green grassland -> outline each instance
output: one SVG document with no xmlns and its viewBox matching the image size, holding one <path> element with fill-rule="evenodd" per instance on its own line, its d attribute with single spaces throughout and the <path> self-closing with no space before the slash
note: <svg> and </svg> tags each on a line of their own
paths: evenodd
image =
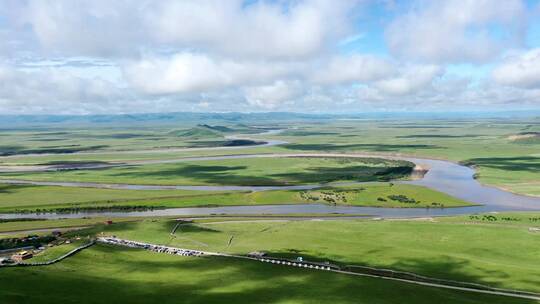
<svg viewBox="0 0 540 304">
<path fill-rule="evenodd" d="M 24 218 L 20 219 L 0 220 L 0 239 L 25 237 L 29 235 L 36 235 L 43 236 L 50 235 L 53 230 L 57 230 L 70 235 L 87 234 L 84 229 L 91 227 L 94 229 L 105 226 L 109 220 L 115 223 L 137 222 L 149 218 L 145 217 L 128 216 L 130 217 L 95 217 L 73 218 L 49 219 L 29 220 Z M 226 215 L 198 215 L 156 216 L 151 218 L 154 220 L 163 220 L 184 219 L 191 220 L 195 219 L 199 222 L 212 221 L 218 219 L 221 221 L 231 221 L 260 219 L 283 219 L 283 215 L 275 214 L 259 214 L 255 215 L 241 214 L 228 214 Z M 315 213 L 290 213 L 285 216 L 289 219 L 310 219 L 315 218 L 328 219 L 332 219 L 356 217 L 369 217 L 368 215 L 362 214 L 353 214 L 331 213 L 327 214 Z"/>
<path fill-rule="evenodd" d="M 240 149 L 230 149 L 232 147 L 222 147 L 224 148 L 230 148 L 226 150 L 220 149 L 174 149 L 167 148 L 159 149 L 116 151 L 84 153 L 62 154 L 23 155 L 18 155 L 0 158 L 0 164 L 5 165 L 38 165 L 54 163 L 68 163 L 74 161 L 84 163 L 107 162 L 125 162 L 141 160 L 168 160 L 191 157 L 211 156 L 232 155 L 252 154 L 278 152 L 291 152 L 277 146 L 256 146 L 250 147 L 243 147 Z"/>
<path fill-rule="evenodd" d="M 160 208 L 211 206 L 290 204 L 313 203 L 360 206 L 408 208 L 413 207 L 454 207 L 471 205 L 466 202 L 442 193 L 424 187 L 412 185 L 385 183 L 370 183 L 360 186 L 337 187 L 306 191 L 292 190 L 283 190 L 252 192 L 239 191 L 225 192 L 170 190 L 157 191 L 147 190 L 125 190 L 44 186 L 0 185 L 0 212 L 40 211 L 76 208 L 83 209 L 107 209 L 134 207 L 147 207 Z M 411 201 L 398 200 L 400 196 L 404 196 Z"/>
<path fill-rule="evenodd" d="M 79 170 L 48 172 L 24 173 L 4 173 L 1 177 L 31 180 L 114 183 L 137 184 L 183 185 L 291 185 L 315 183 L 325 183 L 343 181 L 380 181 L 404 178 L 411 172 L 414 165 L 410 162 L 389 160 L 373 158 L 358 158 L 284 157 L 282 158 L 263 158 L 233 159 L 147 165 L 119 167 L 97 170 Z"/>
<path fill-rule="evenodd" d="M 181 303 L 367 303 L 372 304 L 395 303 L 506 303 L 536 303 L 532 301 L 439 289 L 371 278 L 355 277 L 327 272 L 278 266 L 258 262 L 220 258 L 193 258 L 167 255 L 100 245 L 96 245 L 52 266 L 0 269 L 0 298 L 7 303 Z"/>
<path fill-rule="evenodd" d="M 198 191 L 168 190 L 153 191 L 149 190 L 126 190 L 108 189 L 86 188 L 51 186 L 17 185 L 0 184 L 0 210 L 14 207 L 21 208 L 57 205 L 87 203 L 122 203 L 123 201 L 156 198 L 180 197 L 197 195 Z M 211 193 L 202 191 L 202 195 Z M 214 193 L 219 194 L 220 192 Z"/>
<path fill-rule="evenodd" d="M 338 219 L 308 220 L 309 214 L 299 214 L 297 220 L 281 219 L 275 216 L 206 218 L 180 225 L 174 235 L 169 234 L 176 223 L 172 218 L 114 218 L 114 225 L 103 225 L 106 217 L 31 221 L 0 222 L 0 238 L 31 233 L 46 234 L 51 232 L 31 230 L 86 228 L 67 232 L 67 237 L 107 234 L 125 238 L 181 247 L 238 254 L 262 250 L 274 256 L 333 262 L 342 265 L 364 265 L 407 271 L 438 278 L 465 281 L 498 287 L 540 292 L 540 233 L 530 228 L 540 228 L 540 213 L 489 214 L 409 220 Z M 534 138 L 516 140 L 514 136 L 540 131 L 540 118 L 514 119 L 410 119 L 290 121 L 279 123 L 284 133 L 272 135 L 257 135 L 262 129 L 239 124 L 190 125 L 146 126 L 119 128 L 41 128 L 0 131 L 0 154 L 13 156 L 0 158 L 0 165 L 173 159 L 187 157 L 264 153 L 357 152 L 387 155 L 407 155 L 451 160 L 476 167 L 480 182 L 528 195 L 540 195 L 540 142 Z M 187 258 L 100 245 L 96 245 L 52 266 L 0 269 L 0 303 L 92 303 L 115 302 L 144 303 L 396 303 L 534 303 L 530 301 L 437 289 L 395 282 L 222 258 Z M 0 185 L 0 212 L 24 211 L 127 210 L 146 208 L 315 203 L 381 207 L 454 207 L 470 204 L 424 187 L 388 183 L 389 179 L 404 179 L 410 171 L 412 164 L 378 159 L 298 158 L 251 158 L 130 166 L 106 169 L 32 173 L 0 174 L 0 178 L 110 183 L 210 185 L 289 185 L 346 181 L 374 181 L 363 185 L 331 187 L 307 191 L 219 192 L 173 190 L 155 191 L 8 185 Z M 275 139 L 289 142 L 284 145 L 221 150 L 169 150 L 178 148 L 234 146 L 226 136 L 238 133 L 250 134 L 251 139 Z M 36 260 L 48 260 L 72 249 L 63 245 L 44 251 Z"/>
<path fill-rule="evenodd" d="M 195 141 L 212 141 L 212 138 L 196 139 L 175 136 L 194 132 L 203 128 L 209 132 L 219 132 L 223 134 L 242 133 L 254 133 L 256 129 L 243 126 L 226 126 L 217 130 L 201 126 L 169 127 L 160 127 L 140 129 L 135 128 L 123 130 L 113 129 L 79 130 L 43 130 L 2 132 L 0 139 L 0 146 L 8 146 L 16 142 L 26 149 L 40 147 L 46 149 L 46 145 L 51 145 L 57 137 L 71 138 L 71 142 L 58 142 L 66 146 L 79 145 L 86 147 L 97 146 L 109 146 L 91 151 L 97 154 L 78 154 L 35 156 L 22 156 L 0 159 L 2 164 L 34 164 L 69 161 L 122 161 L 148 159 L 170 159 L 183 157 L 231 154 L 309 152 L 317 151 L 340 152 L 366 152 L 386 154 L 400 154 L 447 159 L 476 165 L 479 175 L 479 180 L 484 183 L 508 189 L 515 192 L 533 195 L 540 195 L 540 143 L 536 140 L 511 140 L 513 135 L 540 131 L 540 118 L 507 119 L 478 119 L 430 120 L 426 119 L 404 120 L 374 120 L 320 121 L 316 123 L 302 122 L 294 122 L 294 128 L 273 136 L 251 134 L 250 138 L 270 138 L 288 141 L 287 146 L 257 147 L 233 150 L 175 151 L 162 151 L 171 147 L 201 146 L 189 143 Z M 285 129 L 290 127 L 293 123 L 282 123 L 280 127 Z M 152 136 L 152 140 L 143 139 L 148 135 Z M 123 153 L 112 153 L 119 150 L 127 151 Z M 96 137 L 89 141 L 88 136 Z M 138 150 L 135 154 L 128 151 Z M 148 150 L 144 154 L 139 150 Z M 86 138 L 81 137 L 88 133 Z"/>
<path fill-rule="evenodd" d="M 87 231 L 93 233 L 105 232 L 123 238 L 194 249 L 240 254 L 246 254 L 253 251 L 265 251 L 274 256 L 296 257 L 301 256 L 309 260 L 328 260 L 345 265 L 364 265 L 408 271 L 433 277 L 486 284 L 495 287 L 540 291 L 540 268 L 536 267 L 540 250 L 540 233 L 529 231 L 528 227 L 540 227 L 540 214 L 536 213 L 521 214 L 506 214 L 496 215 L 496 221 L 460 217 L 431 220 L 353 220 L 297 221 L 270 220 L 262 221 L 218 221 L 181 225 L 174 236 L 169 235 L 176 222 L 164 220 L 148 220 L 102 227 Z M 520 220 L 503 220 L 507 218 L 519 218 Z"/>
<path fill-rule="evenodd" d="M 52 154 L 86 152 L 100 152 L 177 148 L 227 146 L 228 140 L 224 139 L 226 135 L 234 133 L 247 133 L 260 132 L 260 130 L 241 125 L 227 127 L 223 126 L 198 125 L 189 127 L 177 128 L 159 127 L 141 128 L 127 127 L 123 129 L 117 128 L 93 128 L 89 133 L 87 129 L 37 129 L 0 131 L 0 156 L 34 154 Z"/>
<path fill-rule="evenodd" d="M 46 229 L 54 229 L 63 230 L 68 228 L 93 226 L 102 224 L 110 218 L 100 217 L 93 217 L 91 218 L 58 219 L 54 220 L 35 220 L 30 221 L 24 220 L 16 220 L 5 222 L 0 221 L 0 233 L 4 234 L 0 238 L 11 236 L 6 232 L 13 232 L 13 235 L 17 234 L 21 236 L 20 230 L 23 236 L 30 234 L 26 231 Z M 144 218 L 138 217 L 116 217 L 113 222 L 126 222 L 142 220 Z M 51 234 L 48 230 L 45 234 Z"/>
<path fill-rule="evenodd" d="M 526 132 L 538 131 L 540 127 L 540 118 L 529 119 L 474 120 L 420 121 L 357 121 L 337 122 L 320 125 L 305 125 L 291 132 L 285 132 L 276 137 L 291 143 L 283 147 L 289 151 L 309 151 L 354 152 L 364 151 L 376 153 L 397 154 L 446 159 L 462 162 L 476 166 L 479 173 L 478 177 L 481 182 L 525 194 L 540 195 L 540 142 L 531 140 L 526 141 L 512 140 L 510 136 Z"/>
</svg>

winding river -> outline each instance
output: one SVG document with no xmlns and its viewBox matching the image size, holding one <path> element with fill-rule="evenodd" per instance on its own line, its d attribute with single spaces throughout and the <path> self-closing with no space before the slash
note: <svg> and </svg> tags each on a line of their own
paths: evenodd
<svg viewBox="0 0 540 304">
<path fill-rule="evenodd" d="M 409 161 L 430 169 L 421 179 L 410 181 L 399 181 L 403 183 L 424 186 L 473 203 L 482 204 L 478 206 L 451 208 L 385 208 L 342 206 L 333 206 L 321 204 L 307 204 L 240 206 L 184 208 L 174 208 L 146 211 L 114 212 L 84 212 L 69 214 L 0 214 L 0 218 L 76 218 L 94 216 L 117 217 L 135 216 L 214 215 L 272 214 L 283 215 L 295 213 L 324 214 L 332 213 L 349 214 L 362 214 L 380 217 L 415 217 L 438 216 L 467 214 L 483 212 L 516 211 L 540 211 L 540 197 L 532 197 L 515 194 L 496 188 L 483 185 L 474 179 L 474 169 L 448 161 L 421 158 L 403 157 L 356 153 L 341 154 L 331 153 L 297 153 L 293 154 L 260 154 L 196 157 L 162 160 L 146 160 L 112 165 L 112 166 L 168 163 L 194 161 L 249 158 L 290 157 L 374 157 Z M 112 184 L 68 182 L 46 182 L 3 179 L 0 183 L 43 185 L 74 187 L 85 187 L 115 189 L 146 190 L 179 190 L 234 191 L 303 190 L 318 188 L 325 185 L 269 186 L 199 186 L 185 185 L 169 186 L 147 185 Z M 283 141 L 277 141 L 267 140 L 265 146 L 283 144 Z M 37 171 L 49 169 L 33 167 Z M 253 148 L 253 146 L 245 146 L 241 148 Z M 361 183 L 346 183 L 350 184 L 363 184 Z"/>
</svg>

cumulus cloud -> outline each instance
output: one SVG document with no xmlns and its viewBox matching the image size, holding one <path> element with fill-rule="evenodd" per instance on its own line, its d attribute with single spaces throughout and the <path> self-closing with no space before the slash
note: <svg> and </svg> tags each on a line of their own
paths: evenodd
<svg viewBox="0 0 540 304">
<path fill-rule="evenodd" d="M 420 1 L 407 13 L 396 18 L 386 30 L 386 38 L 389 48 L 395 54 L 404 58 L 417 59 L 435 62 L 481 62 L 491 59 L 510 45 L 518 44 L 521 40 L 524 28 L 523 23 L 526 18 L 525 8 L 521 0 L 508 0 L 504 1 L 492 0 L 443 0 L 439 1 Z"/>
<path fill-rule="evenodd" d="M 359 55 L 323 57 L 314 61 L 250 60 L 236 60 L 212 57 L 207 54 L 184 52 L 169 56 L 151 57 L 137 61 L 133 61 L 125 65 L 123 70 L 126 78 L 137 90 L 149 94 L 169 94 L 216 90 L 236 86 L 260 86 L 290 83 L 295 80 L 309 84 L 326 86 L 362 83 L 366 84 L 381 80 L 381 86 L 397 86 L 399 82 L 413 89 L 422 85 L 431 80 L 439 70 L 434 66 L 412 66 L 405 69 L 401 67 L 399 63 L 372 56 L 365 56 Z"/>
<path fill-rule="evenodd" d="M 257 84 L 273 81 L 277 78 L 286 76 L 294 71 L 299 65 L 283 62 L 249 61 L 238 61 L 227 59 L 215 59 L 203 54 L 185 53 L 180 53 L 170 57 L 160 57 L 146 59 L 125 65 L 124 72 L 126 78 L 136 89 L 149 94 L 169 94 L 213 90 L 242 85 Z"/>
<path fill-rule="evenodd" d="M 394 109 L 418 111 L 427 111 L 431 110 L 440 111 L 454 111 L 462 109 L 484 111 L 487 109 L 510 109 L 514 110 L 518 109 L 537 108 L 540 103 L 540 89 L 530 90 L 512 87 L 505 87 L 486 81 L 478 84 L 464 78 L 440 78 L 436 80 L 424 89 L 404 95 L 400 95 L 390 94 L 373 86 L 363 87 L 356 89 L 357 99 L 356 104 L 360 104 L 377 109 L 383 107 L 387 109 Z"/>
<path fill-rule="evenodd" d="M 145 20 L 157 35 L 159 40 L 163 42 L 182 45 L 197 46 L 228 54 L 239 55 L 260 55 L 268 57 L 300 57 L 314 54 L 326 49 L 331 42 L 336 41 L 348 33 L 350 25 L 348 13 L 355 5 L 357 1 L 340 1 L 318 0 L 312 1 L 274 2 L 260 1 L 247 4 L 241 0 L 228 1 L 214 0 L 212 1 L 162 1 L 145 16 Z"/>
<path fill-rule="evenodd" d="M 277 1 L 165 0 L 118 1 L 94 0 L 21 1 L 0 0 L 0 113 L 99 113 L 176 111 L 180 110 L 247 111 L 257 110 L 304 111 L 349 111 L 371 109 L 401 109 L 403 105 L 441 108 L 445 106 L 528 105 L 540 102 L 540 51 L 536 49 L 512 54 L 502 59 L 500 55 L 519 47 L 527 18 L 525 4 L 518 0 L 443 0 L 439 1 L 417 0 L 414 4 L 356 0 L 281 0 Z M 448 64 L 464 61 L 474 68 L 481 64 L 497 64 L 488 79 L 453 78 L 446 72 Z M 378 14 L 364 8 L 370 5 L 379 5 Z M 386 28 L 383 34 L 372 30 L 374 24 Z"/>
<path fill-rule="evenodd" d="M 321 66 L 317 66 L 311 77 L 311 80 L 316 83 L 325 84 L 339 84 L 351 82 L 367 82 L 384 78 L 394 73 L 394 65 L 388 61 L 374 56 L 360 55 L 350 55 L 348 56 L 335 56 Z"/>
<path fill-rule="evenodd" d="M 407 95 L 423 89 L 430 85 L 437 76 L 441 76 L 443 71 L 439 66 L 432 65 L 420 66 L 414 65 L 416 66 L 408 66 L 403 68 L 399 76 L 383 80 L 376 82 L 374 86 L 378 89 L 387 94 L 394 95 Z"/>
<path fill-rule="evenodd" d="M 536 48 L 517 55 L 510 56 L 504 60 L 504 62 L 495 68 L 492 74 L 494 80 L 501 84 L 525 88 L 540 88 L 540 48 Z"/>
<path fill-rule="evenodd" d="M 200 49 L 208 52 L 226 54 L 234 56 L 294 57 L 311 56 L 326 49 L 349 32 L 350 24 L 349 11 L 357 5 L 357 0 L 334 1 L 328 0 L 298 1 L 263 1 L 247 2 L 240 0 L 223 1 L 219 0 L 208 0 L 204 1 L 192 0 L 181 1 L 167 0 L 155 1 L 151 0 L 137 1 L 120 0 L 116 1 L 98 0 L 89 1 L 75 0 L 42 1 L 30 0 L 21 3 L 6 16 L 17 30 L 13 34 L 30 31 L 30 39 L 35 38 L 43 51 L 61 55 L 116 56 L 132 55 L 151 49 L 160 48 L 164 49 L 177 48 Z"/>
<path fill-rule="evenodd" d="M 144 25 L 140 23 L 142 13 L 145 6 L 144 2 L 137 3 L 125 0 L 113 1 L 100 0 L 86 1 L 79 0 L 39 1 L 30 0 L 21 3 L 18 9 L 9 14 L 12 26 L 16 28 L 15 34 L 22 32 L 30 32 L 29 37 L 36 41 L 37 48 L 26 50 L 37 54 L 52 54 L 56 56 L 99 56 L 103 57 L 123 55 L 134 55 L 147 40 L 148 34 Z"/>
<path fill-rule="evenodd" d="M 300 82 L 296 81 L 287 82 L 279 80 L 269 85 L 250 87 L 245 88 L 244 91 L 245 97 L 248 103 L 255 106 L 266 109 L 275 109 L 283 103 L 288 101 L 290 102 L 304 95 L 304 87 Z"/>
<path fill-rule="evenodd" d="M 27 72 L 18 70 L 11 66 L 0 65 L 0 106 L 4 113 L 12 113 L 19 114 L 44 112 L 61 113 L 77 113 L 82 114 L 94 112 L 106 112 L 130 98 L 130 93 L 122 90 L 110 82 L 98 78 L 90 79 L 83 79 L 65 72 L 52 69 L 43 70 L 35 72 Z"/>
</svg>

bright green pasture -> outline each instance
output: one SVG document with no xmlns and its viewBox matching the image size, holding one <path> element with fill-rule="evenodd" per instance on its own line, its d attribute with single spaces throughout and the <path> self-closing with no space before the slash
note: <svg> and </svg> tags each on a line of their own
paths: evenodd
<svg viewBox="0 0 540 304">
<path fill-rule="evenodd" d="M 0 269 L 0 298 L 7 303 L 205 303 L 360 303 L 373 304 L 396 303 L 465 303 L 469 304 L 498 303 L 510 304 L 517 303 L 535 303 L 533 301 L 433 288 L 373 278 L 359 277 L 320 271 L 279 266 L 253 261 L 222 258 L 194 258 L 151 253 L 146 251 L 99 245 L 95 245 L 57 264 L 49 266 Z"/>
<path fill-rule="evenodd" d="M 104 223 L 105 221 L 111 219 L 105 217 L 95 217 L 91 218 L 84 218 L 64 219 L 50 220 L 28 221 L 20 221 L 0 222 L 0 232 L 10 232 L 25 231 L 47 229 L 53 229 L 63 230 L 63 228 L 67 228 L 91 226 Z M 136 221 L 142 219 L 139 217 L 127 217 L 123 218 L 119 217 L 112 218 L 115 222 Z M 28 235 L 28 232 L 23 234 Z"/>
<path fill-rule="evenodd" d="M 301 158 L 290 157 L 286 158 L 258 158 L 218 160 L 120 167 L 100 170 L 81 170 L 29 173 L 7 173 L 0 175 L 6 178 L 14 178 L 30 180 L 115 183 L 178 185 L 291 185 L 311 183 L 324 183 L 338 181 L 373 181 L 395 179 L 404 177 L 410 173 L 412 164 L 408 162 L 369 158 Z"/>
<path fill-rule="evenodd" d="M 152 191 L 150 190 L 129 190 L 107 189 L 66 187 L 52 186 L 16 185 L 0 184 L 0 209 L 15 207 L 21 208 L 57 205 L 84 203 L 121 203 L 122 201 L 153 198 L 179 197 L 197 194 L 193 191 L 173 190 Z M 202 192 L 202 194 L 208 194 L 208 192 Z"/>
<path fill-rule="evenodd" d="M 480 283 L 498 287 L 540 291 L 540 267 L 534 266 L 540 264 L 540 233 L 529 231 L 529 227 L 540 227 L 540 221 L 533 222 L 530 217 L 540 218 L 540 213 L 520 215 L 524 220 L 518 224 L 504 221 L 488 222 L 463 217 L 452 220 L 353 220 L 299 221 L 271 220 L 256 222 L 226 221 L 181 225 L 172 238 L 170 232 L 175 223 L 171 221 L 150 221 L 113 225 L 108 232 L 119 237 L 181 247 L 238 254 L 246 254 L 253 251 L 265 251 L 275 255 L 294 257 L 301 256 L 306 259 L 329 260 L 343 264 L 364 265 L 402 270 L 440 278 Z"/>
<path fill-rule="evenodd" d="M 383 183 L 371 183 L 359 186 L 329 188 L 324 190 L 296 191 L 278 190 L 274 191 L 246 192 L 241 191 L 227 192 L 168 190 L 127 190 L 41 186 L 0 185 L 0 212 L 47 210 L 62 208 L 86 208 L 139 206 L 152 207 L 182 207 L 279 204 L 314 203 L 380 207 L 447 207 L 468 206 L 468 203 L 445 194 L 421 186 Z M 417 203 L 404 203 L 387 197 L 393 195 L 404 195 L 408 198 L 415 199 Z M 347 200 L 338 199 L 334 201 L 323 200 L 327 195 L 321 196 L 321 192 L 343 195 Z M 322 197 L 318 200 L 307 200 L 306 196 Z M 385 201 L 378 200 L 385 197 Z"/>
</svg>

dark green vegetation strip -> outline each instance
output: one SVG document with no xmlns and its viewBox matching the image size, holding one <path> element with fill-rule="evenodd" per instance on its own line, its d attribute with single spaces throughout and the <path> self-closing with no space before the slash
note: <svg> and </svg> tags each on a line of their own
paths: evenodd
<svg viewBox="0 0 540 304">
<path fill-rule="evenodd" d="M 38 236 L 25 238 L 19 239 L 21 238 L 10 238 L 0 239 L 0 250 L 6 250 L 16 248 L 26 247 L 31 246 L 36 248 L 46 244 L 56 239 L 55 237 L 49 235 L 45 236 Z"/>
<path fill-rule="evenodd" d="M 99 150 L 108 147 L 105 145 L 99 145 L 83 147 L 65 147 L 61 146 L 55 147 L 50 147 L 36 148 L 34 149 L 30 148 L 26 148 L 22 146 L 10 146 L 4 145 L 0 147 L 0 156 L 18 155 L 31 154 L 38 154 L 61 153 L 74 153 L 78 152 Z"/>
</svg>

